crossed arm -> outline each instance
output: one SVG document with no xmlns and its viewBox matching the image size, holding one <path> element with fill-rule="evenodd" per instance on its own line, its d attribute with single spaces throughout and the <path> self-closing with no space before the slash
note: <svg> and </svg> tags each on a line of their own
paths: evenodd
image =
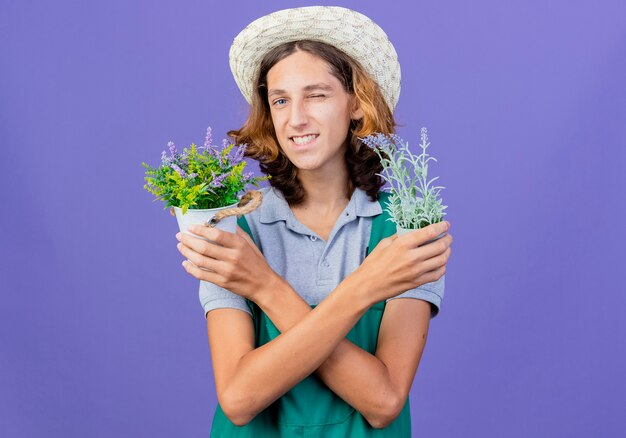
<svg viewBox="0 0 626 438">
<path fill-rule="evenodd" d="M 373 427 L 386 427 L 399 415 L 406 401 L 426 342 L 430 317 L 430 305 L 427 301 L 409 298 L 391 300 L 387 303 L 380 327 L 376 352 L 373 356 L 344 337 L 314 372 L 331 390 L 361 413 Z M 310 313 L 314 311 L 282 277 L 278 277 L 275 283 L 268 285 L 268 291 L 257 303 L 283 334 L 298 325 Z M 246 406 L 248 411 L 242 414 L 249 421 L 259 412 L 267 407 L 266 403 L 257 398 L 254 402 L 249 400 L 239 405 Z M 232 392 L 240 394 L 252 394 L 245 388 L 246 380 L 235 380 L 234 387 L 229 388 Z M 349 332 L 368 307 L 359 313 L 350 327 L 346 327 Z M 351 305 L 350 301 L 343 301 L 342 305 Z M 348 283 L 353 287 L 358 287 L 358 283 Z M 324 306 L 322 301 L 317 307 Z"/>
</svg>

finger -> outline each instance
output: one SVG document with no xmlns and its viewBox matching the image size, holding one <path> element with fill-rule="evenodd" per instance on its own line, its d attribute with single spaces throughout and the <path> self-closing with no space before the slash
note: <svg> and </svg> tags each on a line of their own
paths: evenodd
<svg viewBox="0 0 626 438">
<path fill-rule="evenodd" d="M 188 227 L 188 231 L 193 234 L 203 237 L 221 246 L 229 248 L 234 248 L 236 245 L 236 236 L 232 233 L 220 229 L 215 227 L 210 227 L 202 225 L 192 225 Z"/>
<path fill-rule="evenodd" d="M 440 280 L 445 274 L 446 270 L 446 266 L 445 265 L 437 269 L 426 273 L 425 273 L 418 278 L 419 287 L 423 286 L 424 284 L 436 282 Z"/>
<path fill-rule="evenodd" d="M 391 245 L 394 240 L 398 239 L 397 233 L 394 234 L 380 240 L 376 246 L 372 249 L 369 250 L 369 254 L 379 251 Z"/>
<path fill-rule="evenodd" d="M 262 256 L 264 255 L 262 253 L 251 238 L 250 235 L 238 226 L 236 228 L 236 233 L 245 239 L 248 244 L 250 245 L 257 255 Z"/>
<path fill-rule="evenodd" d="M 187 246 L 181 241 L 177 244 L 177 248 L 182 255 L 196 266 L 203 269 L 207 269 L 213 271 L 219 271 L 222 266 L 222 261 L 204 255 Z"/>
<path fill-rule="evenodd" d="M 209 258 L 219 260 L 226 260 L 229 255 L 230 248 L 220 246 L 215 243 L 208 241 L 201 237 L 199 237 L 185 233 L 181 233 L 180 242 L 197 253 Z M 199 232 L 202 233 L 206 231 L 202 230 Z M 208 234 L 212 234 L 209 230 Z"/>
<path fill-rule="evenodd" d="M 182 264 L 183 267 L 186 271 L 188 273 L 197 279 L 213 283 L 223 288 L 223 279 L 217 272 L 213 272 L 201 269 L 186 259 Z"/>
<path fill-rule="evenodd" d="M 449 259 L 452 249 L 449 247 L 442 253 L 434 256 L 428 259 L 423 261 L 420 266 L 422 272 L 425 273 L 436 270 L 446 265 Z"/>
<path fill-rule="evenodd" d="M 173 207 L 171 207 L 170 210 L 169 209 L 171 215 L 174 216 L 175 216 L 175 211 Z"/>
<path fill-rule="evenodd" d="M 429 243 L 413 249 L 415 251 L 419 251 L 419 260 L 427 260 L 441 255 L 446 252 L 449 248 L 452 242 L 452 238 L 451 234 L 447 233 L 444 236 L 434 241 Z"/>
<path fill-rule="evenodd" d="M 418 247 L 425 244 L 430 241 L 436 238 L 449 230 L 449 223 L 445 221 L 442 221 L 414 231 L 406 234 L 408 240 L 409 238 L 412 247 Z"/>
</svg>

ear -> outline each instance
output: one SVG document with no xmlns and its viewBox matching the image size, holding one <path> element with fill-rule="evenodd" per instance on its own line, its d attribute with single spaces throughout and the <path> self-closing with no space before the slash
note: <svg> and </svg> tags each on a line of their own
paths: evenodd
<svg viewBox="0 0 626 438">
<path fill-rule="evenodd" d="M 352 109 L 350 117 L 353 120 L 358 120 L 364 117 L 364 113 L 360 106 L 360 104 L 357 98 L 353 94 L 352 99 L 352 105 L 351 107 Z"/>
</svg>

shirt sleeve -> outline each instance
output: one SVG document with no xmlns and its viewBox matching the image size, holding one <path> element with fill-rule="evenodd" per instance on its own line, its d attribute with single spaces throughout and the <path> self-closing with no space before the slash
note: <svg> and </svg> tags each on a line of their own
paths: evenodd
<svg viewBox="0 0 626 438">
<path fill-rule="evenodd" d="M 445 279 L 445 273 L 440 279 L 434 282 L 427 283 L 417 288 L 409 290 L 399 295 L 387 299 L 386 302 L 399 298 L 412 298 L 425 300 L 431 304 L 431 319 L 437 316 L 439 313 L 444 293 Z"/>
<path fill-rule="evenodd" d="M 242 310 L 253 316 L 248 305 L 246 299 L 228 290 L 207 281 L 200 280 L 199 289 L 199 299 L 204 311 L 204 317 L 207 318 L 207 313 L 211 310 L 219 308 L 233 308 Z"/>
</svg>

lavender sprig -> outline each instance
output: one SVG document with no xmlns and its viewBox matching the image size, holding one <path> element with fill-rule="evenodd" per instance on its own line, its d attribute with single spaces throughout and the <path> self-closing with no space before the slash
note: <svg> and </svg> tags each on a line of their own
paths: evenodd
<svg viewBox="0 0 626 438">
<path fill-rule="evenodd" d="M 411 153 L 408 143 L 395 134 L 385 135 L 381 133 L 374 133 L 360 140 L 375 151 L 380 158 L 383 169 L 383 173 L 379 175 L 391 184 L 391 194 L 388 209 L 391 216 L 391 220 L 401 227 L 407 229 L 419 229 L 434 223 L 440 222 L 446 214 L 442 211 L 448 207 L 443 206 L 439 197 L 441 186 L 431 187 L 431 183 L 440 177 L 436 177 L 427 181 L 428 164 L 430 160 L 437 161 L 434 157 L 428 156 L 425 149 L 429 146 L 426 127 L 422 127 L 421 132 L 421 142 L 422 154 L 416 156 Z M 382 156 L 382 151 L 387 157 Z M 421 197 L 417 195 L 418 191 Z"/>
</svg>

